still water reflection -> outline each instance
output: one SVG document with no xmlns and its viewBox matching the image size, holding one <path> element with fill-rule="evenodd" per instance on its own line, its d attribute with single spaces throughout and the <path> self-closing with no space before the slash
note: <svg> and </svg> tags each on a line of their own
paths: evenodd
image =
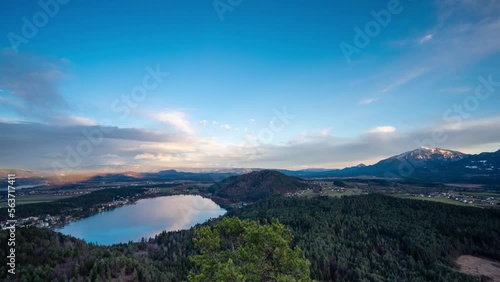
<svg viewBox="0 0 500 282">
<path fill-rule="evenodd" d="M 186 195 L 177 195 L 171 196 L 139 200 L 134 204 L 121 207 L 108 212 L 101 213 L 69 224 L 60 229 L 56 230 L 65 234 L 71 235 L 89 242 L 107 245 L 131 241 L 138 241 L 143 237 L 147 238 L 152 237 L 164 230 L 171 231 L 187 229 L 199 223 L 202 223 L 211 218 L 215 218 L 227 212 L 211 200 L 200 196 Z"/>
</svg>

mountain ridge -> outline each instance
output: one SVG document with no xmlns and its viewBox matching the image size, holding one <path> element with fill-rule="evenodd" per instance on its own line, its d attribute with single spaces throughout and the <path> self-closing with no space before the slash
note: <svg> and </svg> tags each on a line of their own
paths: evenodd
<svg viewBox="0 0 500 282">
<path fill-rule="evenodd" d="M 288 176 L 308 178 L 335 177 L 365 177 L 398 178 L 422 178 L 434 181 L 462 181 L 476 180 L 483 181 L 487 178 L 500 179 L 500 150 L 493 152 L 484 152 L 477 154 L 467 154 L 457 151 L 438 148 L 421 147 L 416 149 L 383 159 L 372 165 L 361 164 L 341 169 L 330 169 L 320 168 L 296 170 L 280 169 L 274 169 Z M 61 176 L 54 173 L 32 170 L 10 169 L 0 169 L 5 178 L 8 173 L 15 172 L 20 180 L 24 178 L 27 183 L 36 183 L 48 181 L 52 184 L 73 183 L 85 181 L 96 182 L 131 181 L 143 180 L 160 181 L 181 180 L 218 181 L 228 177 L 241 175 L 248 173 L 267 170 L 260 168 L 208 168 L 206 169 L 168 169 L 155 172 L 139 172 L 127 171 L 120 173 L 97 173 L 83 172 L 79 173 L 73 172 Z"/>
</svg>

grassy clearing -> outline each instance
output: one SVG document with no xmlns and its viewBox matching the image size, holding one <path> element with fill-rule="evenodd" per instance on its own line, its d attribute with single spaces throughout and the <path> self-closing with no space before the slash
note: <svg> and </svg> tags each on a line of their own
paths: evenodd
<svg viewBox="0 0 500 282">
<path fill-rule="evenodd" d="M 158 189 L 160 193 L 171 193 L 175 191 L 175 189 L 171 187 L 167 187 L 169 188 L 156 188 Z"/>
<path fill-rule="evenodd" d="M 427 197 L 409 196 L 400 196 L 400 198 L 410 199 L 419 200 L 430 201 L 443 203 L 456 205 L 465 206 L 474 206 L 472 205 L 463 203 L 463 202 L 456 201 L 452 199 L 445 198 L 439 197 L 430 197 L 432 198 Z"/>
<path fill-rule="evenodd" d="M 500 198 L 500 193 L 488 192 L 464 192 L 463 194 L 471 195 L 472 196 L 476 196 L 489 197 Z"/>
<path fill-rule="evenodd" d="M 330 189 L 326 189 L 321 193 L 317 193 L 312 190 L 308 190 L 299 196 L 309 198 L 317 196 L 323 196 L 336 197 L 347 196 L 360 195 L 361 193 L 361 189 L 348 189 L 344 192 L 331 191 Z"/>
</svg>

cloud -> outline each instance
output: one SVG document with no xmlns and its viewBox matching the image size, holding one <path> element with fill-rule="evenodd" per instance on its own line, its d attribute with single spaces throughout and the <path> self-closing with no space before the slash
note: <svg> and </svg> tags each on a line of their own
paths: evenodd
<svg viewBox="0 0 500 282">
<path fill-rule="evenodd" d="M 313 167 L 342 167 L 365 163 L 369 164 L 390 156 L 422 146 L 435 146 L 444 148 L 476 150 L 485 146 L 500 146 L 500 116 L 483 119 L 467 120 L 456 126 L 451 126 L 447 123 L 437 124 L 406 132 L 397 131 L 393 126 L 381 126 L 373 128 L 356 137 L 347 138 L 331 135 L 328 130 L 302 133 L 288 142 L 280 145 L 265 144 L 257 142 L 228 143 L 215 138 L 201 138 L 189 135 L 178 136 L 138 129 L 110 127 L 111 133 L 105 135 L 99 146 L 91 146 L 92 153 L 83 157 L 80 165 L 70 169 L 81 170 L 98 170 L 104 168 L 108 170 L 149 170 L 153 168 L 176 167 L 228 167 L 232 166 L 245 167 L 288 168 L 304 166 Z M 36 123 L 0 123 L 0 131 L 4 133 L 0 141 L 0 166 L 14 168 L 51 170 L 53 161 L 66 164 L 68 146 L 76 150 L 82 141 L 89 140 L 81 131 L 94 132 L 99 126 L 54 126 Z M 444 141 L 428 144 L 437 129 L 445 136 Z"/>
<path fill-rule="evenodd" d="M 102 158 L 119 158 L 119 156 L 115 154 L 105 154 L 100 156 Z"/>
<path fill-rule="evenodd" d="M 407 73 L 401 77 L 397 80 L 393 82 L 380 91 L 380 93 L 386 93 L 391 91 L 401 86 L 406 84 L 412 80 L 419 77 L 428 71 L 428 69 L 426 68 L 419 68 L 417 69 Z"/>
<path fill-rule="evenodd" d="M 194 131 L 191 126 L 189 121 L 186 119 L 186 115 L 184 112 L 177 110 L 172 110 L 170 111 L 166 111 L 155 114 L 152 115 L 154 119 L 161 122 L 166 123 L 170 125 L 177 130 L 184 133 L 189 134 L 194 134 Z"/>
<path fill-rule="evenodd" d="M 231 125 L 227 124 L 223 124 L 219 126 L 221 127 L 220 128 L 224 129 L 225 130 L 231 130 L 232 129 Z"/>
<path fill-rule="evenodd" d="M 30 122 L 19 122 L 14 123 L 0 122 L 0 131 L 4 133 L 0 139 L 0 166 L 8 168 L 52 170 L 53 161 L 65 165 L 69 162 L 67 158 L 74 163 L 78 162 L 78 166 L 66 165 L 70 169 L 78 169 L 82 167 L 103 164 L 103 156 L 117 155 L 129 160 L 132 153 L 128 152 L 123 148 L 132 147 L 138 147 L 146 142 L 155 142 L 159 143 L 172 142 L 181 142 L 182 138 L 169 134 L 153 132 L 141 129 L 77 125 L 67 126 L 59 126 Z"/>
<path fill-rule="evenodd" d="M 500 54 L 500 36 L 496 36 L 500 28 L 500 1 L 494 0 L 434 0 L 435 5 L 436 25 L 423 31 L 416 31 L 417 35 L 411 34 L 405 38 L 390 42 L 390 46 L 398 48 L 402 56 L 387 66 L 385 71 L 381 71 L 384 77 L 394 77 L 404 70 L 408 69 L 418 70 L 422 69 L 422 63 L 425 62 L 425 67 L 429 72 L 422 86 L 433 84 L 442 86 L 451 77 L 465 69 L 469 72 L 474 71 L 477 75 L 481 72 L 491 72 L 484 63 L 485 59 Z M 402 85 L 401 82 L 409 82 L 403 79 L 390 83 L 379 93 L 371 96 L 377 97 L 384 92 L 388 92 Z M 413 77 L 410 72 L 407 77 Z"/>
<path fill-rule="evenodd" d="M 375 102 L 380 99 L 378 98 L 364 98 L 358 102 L 360 103 L 358 104 L 363 105 L 367 105 Z"/>
<path fill-rule="evenodd" d="M 428 34 L 426 35 L 420 39 L 419 38 L 419 43 L 422 44 L 432 39 L 433 38 L 433 34 Z"/>
<path fill-rule="evenodd" d="M 392 126 L 378 126 L 380 127 L 376 127 L 368 131 L 368 133 L 373 133 L 377 134 L 382 133 L 392 133 L 396 131 L 396 128 Z"/>
<path fill-rule="evenodd" d="M 409 54 L 400 61 L 395 68 L 399 71 L 403 68 L 414 68 L 425 61 L 428 68 L 442 75 L 444 69 L 448 71 L 453 71 L 479 61 L 490 55 L 498 53 L 500 49 L 500 37 L 496 36 L 500 27 L 500 1 L 494 0 L 436 0 L 436 24 L 426 35 L 416 40 L 414 35 L 408 38 L 398 40 L 399 44 L 392 44 L 397 47 L 409 50 Z M 411 42 L 415 46 L 408 46 Z"/>
<path fill-rule="evenodd" d="M 476 20 L 486 19 L 492 17 L 498 17 L 500 14 L 500 2 L 496 0 L 435 0 L 439 12 L 438 17 L 438 26 L 442 26 L 448 22 L 454 22 L 459 21 L 465 14 L 470 18 L 476 18 Z"/>
<path fill-rule="evenodd" d="M 200 125 L 205 126 L 207 125 L 208 121 L 206 120 L 200 120 L 199 123 Z"/>
<path fill-rule="evenodd" d="M 411 71 L 405 73 L 395 80 L 388 82 L 387 81 L 385 86 L 378 91 L 371 95 L 371 97 L 365 97 L 361 99 L 358 103 L 360 105 L 368 105 L 380 100 L 386 95 L 396 89 L 423 75 L 429 71 L 429 68 L 425 67 L 418 67 Z M 397 72 L 398 74 L 402 71 L 398 70 Z"/>
<path fill-rule="evenodd" d="M 5 107 L 16 112 L 24 117 L 45 121 L 50 121 L 53 115 L 60 115 L 69 108 L 67 103 L 61 94 L 58 88 L 58 84 L 67 76 L 62 70 L 63 64 L 60 60 L 56 60 L 39 57 L 22 53 L 16 53 L 8 50 L 4 50 L 0 52 L 0 86 L 9 96 L 4 97 L 5 101 L 1 104 Z"/>
<path fill-rule="evenodd" d="M 256 120 L 252 118 L 253 119 L 249 119 L 248 122 L 249 124 L 253 124 L 257 121 Z"/>
<path fill-rule="evenodd" d="M 90 118 L 78 116 L 55 116 L 57 117 L 53 117 L 53 122 L 54 121 L 59 125 L 63 126 L 74 125 L 89 125 L 89 126 L 93 125 L 97 125 L 96 121 Z"/>
<path fill-rule="evenodd" d="M 500 146 L 500 136 L 496 133 L 500 131 L 500 116 L 484 119 L 464 121 L 458 128 L 450 129 L 447 123 L 421 128 L 408 132 L 393 132 L 388 136 L 384 134 L 374 134 L 370 132 L 351 139 L 345 139 L 333 136 L 299 141 L 292 141 L 286 146 L 268 146 L 259 150 L 259 154 L 255 158 L 254 163 L 266 163 L 272 167 L 290 167 L 304 165 L 318 167 L 335 167 L 340 168 L 361 163 L 369 164 L 388 157 L 423 146 L 432 146 L 451 149 L 467 148 L 473 150 L 489 145 L 497 145 L 497 151 Z M 437 129 L 445 140 L 432 140 Z M 384 131 L 393 131 L 389 128 Z"/>
</svg>

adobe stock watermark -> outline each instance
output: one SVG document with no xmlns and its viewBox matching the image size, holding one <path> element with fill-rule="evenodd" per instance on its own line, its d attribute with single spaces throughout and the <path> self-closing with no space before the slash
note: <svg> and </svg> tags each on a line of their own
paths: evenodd
<svg viewBox="0 0 500 282">
<path fill-rule="evenodd" d="M 91 155 L 95 147 L 99 146 L 103 141 L 106 134 L 110 134 L 116 129 L 111 124 L 111 120 L 103 119 L 95 126 L 91 130 L 84 129 L 81 131 L 83 138 L 74 147 L 67 145 L 65 148 L 65 164 L 56 161 L 52 162 L 53 171 L 59 176 L 60 172 L 79 167 L 85 158 Z M 154 69 L 148 65 L 145 69 L 146 73 L 142 79 L 142 83 L 132 88 L 129 94 L 124 94 L 114 100 L 110 106 L 112 112 L 120 115 L 120 120 L 126 119 L 132 110 L 137 108 L 139 104 L 147 99 L 149 93 L 153 91 L 168 77 L 169 73 L 161 71 L 159 65 Z"/>
<path fill-rule="evenodd" d="M 221 22 L 223 22 L 225 18 L 224 14 L 228 12 L 232 12 L 236 9 L 235 8 L 241 5 L 244 0 L 214 0 L 212 3 L 213 6 Z"/>
<path fill-rule="evenodd" d="M 24 17 L 21 18 L 22 24 L 20 34 L 12 32 L 7 33 L 7 37 L 12 47 L 17 54 L 18 52 L 18 47 L 22 44 L 28 44 L 30 40 L 34 38 L 38 33 L 40 29 L 46 26 L 49 22 L 50 18 L 54 18 L 59 12 L 61 6 L 68 4 L 71 0 L 41 0 L 37 2 L 41 10 L 36 11 L 30 18 Z"/>
<path fill-rule="evenodd" d="M 360 54 L 364 48 L 365 48 L 371 43 L 373 38 L 377 37 L 381 33 L 382 29 L 387 27 L 392 22 L 393 16 L 398 15 L 403 12 L 404 8 L 399 0 L 389 0 L 386 9 L 383 9 L 377 12 L 373 10 L 369 12 L 373 19 L 365 24 L 363 28 L 356 26 L 353 28 L 355 33 L 351 44 L 344 41 L 339 44 L 339 46 L 344 56 L 348 63 L 352 63 L 352 56 L 355 54 Z"/>
<path fill-rule="evenodd" d="M 490 98 L 492 94 L 496 93 L 497 89 L 500 88 L 500 80 L 495 81 L 490 73 L 487 77 L 481 76 L 478 77 L 478 81 L 473 94 L 466 96 L 461 102 L 455 104 L 444 112 L 442 117 L 445 123 L 447 128 L 460 128 L 463 122 L 471 117 L 473 112 L 477 111 L 479 109 L 481 102 L 483 102 Z M 430 137 L 422 140 L 419 139 L 415 140 L 415 144 L 419 147 L 428 147 L 435 148 L 442 144 L 448 140 L 448 136 L 442 127 L 433 129 Z M 412 175 L 417 167 L 421 165 L 421 164 L 404 160 L 398 166 L 398 174 L 402 177 L 408 177 Z M 398 177 L 389 172 L 386 176 L 391 177 Z"/>
</svg>

